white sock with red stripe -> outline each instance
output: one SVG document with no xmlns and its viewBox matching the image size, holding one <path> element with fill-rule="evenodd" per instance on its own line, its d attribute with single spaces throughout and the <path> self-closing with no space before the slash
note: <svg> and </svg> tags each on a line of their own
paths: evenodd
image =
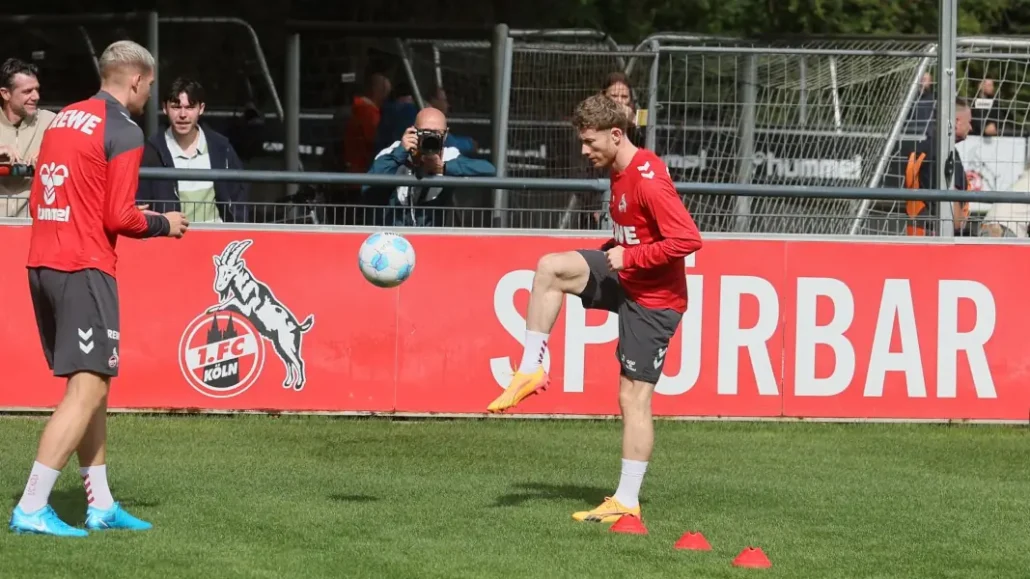
<svg viewBox="0 0 1030 579">
<path fill-rule="evenodd" d="M 546 351 L 546 346 L 549 334 L 527 330 L 526 334 L 524 354 L 518 371 L 523 374 L 531 374 L 537 370 L 543 363 L 544 355 Z"/>
<path fill-rule="evenodd" d="M 639 506 L 639 494 L 643 479 L 647 469 L 648 461 L 639 461 L 627 459 L 622 459 L 622 468 L 620 482 L 615 494 L 614 498 L 625 507 L 632 508 Z"/>
<path fill-rule="evenodd" d="M 80 472 L 83 480 L 89 506 L 104 510 L 110 509 L 114 505 L 114 501 L 107 480 L 106 465 L 95 465 L 97 466 L 81 467 Z"/>
<path fill-rule="evenodd" d="M 33 513 L 46 506 L 48 502 L 50 494 L 59 475 L 60 471 L 48 467 L 38 462 L 34 462 L 29 478 L 18 506 L 27 514 Z"/>
</svg>

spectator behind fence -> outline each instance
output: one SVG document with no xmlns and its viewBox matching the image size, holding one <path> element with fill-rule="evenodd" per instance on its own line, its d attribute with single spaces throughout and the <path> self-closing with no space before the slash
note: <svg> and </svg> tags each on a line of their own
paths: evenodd
<svg viewBox="0 0 1030 579">
<path fill-rule="evenodd" d="M 375 150 L 375 140 L 380 121 L 380 110 L 391 89 L 391 83 L 385 75 L 377 72 L 368 75 L 365 81 L 362 93 L 354 97 L 351 108 L 351 113 L 344 131 L 343 150 L 344 172 L 366 173 L 371 165 Z"/>
<path fill-rule="evenodd" d="M 370 173 L 384 175 L 410 175 L 423 176 L 440 175 L 465 177 L 474 176 L 491 176 L 495 174 L 495 168 L 489 161 L 463 156 L 457 148 L 444 145 L 448 130 L 446 116 L 438 109 L 428 107 L 419 112 L 412 126 L 406 129 L 401 139 L 380 151 L 373 161 Z M 429 186 L 411 188 L 407 187 L 366 187 L 362 190 L 367 202 L 376 206 L 387 205 L 393 207 L 376 216 L 376 224 L 398 226 L 427 226 L 441 224 L 440 209 L 452 206 L 453 189 Z"/>
<path fill-rule="evenodd" d="M 473 155 L 478 153 L 478 143 L 471 137 L 461 135 L 457 135 L 448 131 L 445 143 L 445 146 L 458 148 L 459 152 L 465 155 Z M 446 92 L 441 86 L 429 101 L 428 105 L 441 111 L 445 116 L 449 114 L 450 109 L 449 102 Z"/>
<path fill-rule="evenodd" d="M 146 144 L 142 161 L 143 166 L 188 169 L 224 169 L 243 170 L 243 165 L 229 139 L 208 127 L 201 127 L 199 121 L 205 109 L 204 89 L 199 82 L 181 76 L 172 82 L 163 102 L 163 109 L 169 121 L 169 128 L 150 137 Z M 214 181 L 181 181 L 140 179 L 136 201 L 159 213 L 179 211 L 185 214 L 191 223 L 204 222 L 247 222 L 249 212 L 245 204 L 248 196 L 248 185 L 244 182 Z"/>
<path fill-rule="evenodd" d="M 1002 121 L 998 100 L 995 96 L 995 85 L 992 79 L 987 78 L 980 83 L 979 98 L 974 99 L 972 119 L 973 134 L 988 137 L 998 136 L 1000 132 Z"/>
<path fill-rule="evenodd" d="M 384 105 L 376 138 L 376 150 L 382 150 L 402 138 L 408 128 L 414 125 L 416 116 L 420 113 L 414 98 L 414 91 L 412 85 L 406 80 L 400 80 L 391 99 Z M 444 146 L 457 148 L 463 155 L 471 155 L 477 153 L 478 145 L 473 139 L 465 137 L 452 135 L 448 131 Z M 450 107 L 444 90 L 439 87 L 428 104 L 442 112 L 445 116 Z"/>
<path fill-rule="evenodd" d="M 2 102 L 2 113 L 0 117 L 0 162 L 34 165 L 40 146 L 44 131 L 55 117 L 55 113 L 37 108 L 40 97 L 40 85 L 38 79 L 38 70 L 36 66 L 15 58 L 10 58 L 0 65 L 0 98 Z M 28 200 L 31 183 L 31 177 L 0 177 L 0 217 L 29 217 Z"/>
<path fill-rule="evenodd" d="M 958 149 L 953 149 L 945 164 L 946 179 L 953 180 L 953 187 L 939 187 L 937 183 L 937 158 L 935 130 L 931 124 L 926 139 L 918 143 L 914 149 L 908 153 L 905 169 L 905 189 L 952 189 L 962 191 L 967 190 L 967 180 Z M 939 228 L 939 202 L 927 200 L 912 200 L 905 203 L 908 219 L 906 234 L 910 236 L 934 236 Z M 955 143 L 962 142 L 971 132 L 971 109 L 965 100 L 957 98 L 955 106 Z M 966 226 L 969 213 L 969 202 L 953 202 L 953 225 L 955 235 L 969 235 Z"/>
<path fill-rule="evenodd" d="M 1030 204 L 1022 203 L 993 203 L 983 218 L 977 234 L 981 237 L 988 237 L 1027 238 L 1030 227 Z M 1026 168 L 1017 180 L 1008 190 L 1030 196 L 1030 169 Z"/>
<path fill-rule="evenodd" d="M 629 126 L 628 135 L 632 143 L 637 146 L 643 146 L 642 133 L 637 125 L 636 112 L 637 110 L 631 84 L 627 75 L 622 72 L 613 72 L 607 76 L 602 86 L 601 92 L 622 106 L 629 120 Z"/>
</svg>

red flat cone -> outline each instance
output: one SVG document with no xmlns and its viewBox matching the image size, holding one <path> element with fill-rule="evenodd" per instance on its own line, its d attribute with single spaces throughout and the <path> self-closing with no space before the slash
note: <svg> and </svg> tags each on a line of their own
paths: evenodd
<svg viewBox="0 0 1030 579">
<path fill-rule="evenodd" d="M 701 532 L 695 532 L 687 531 L 674 545 L 674 549 L 698 550 L 703 551 L 711 551 L 711 546 Z"/>
<path fill-rule="evenodd" d="M 748 546 L 733 560 L 732 566 L 752 568 L 770 568 L 772 564 L 761 548 Z"/>
<path fill-rule="evenodd" d="M 640 518 L 632 515 L 622 515 L 610 528 L 611 532 L 631 534 L 638 534 L 647 535 L 648 531 L 642 522 Z"/>
</svg>

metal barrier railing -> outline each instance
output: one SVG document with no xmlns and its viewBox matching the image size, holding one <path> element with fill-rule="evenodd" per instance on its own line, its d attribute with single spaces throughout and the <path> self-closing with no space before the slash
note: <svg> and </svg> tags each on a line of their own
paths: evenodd
<svg viewBox="0 0 1030 579">
<path fill-rule="evenodd" d="M 410 217 L 416 217 L 408 225 L 432 224 L 471 228 L 497 228 L 496 207 L 468 206 L 434 207 L 416 207 L 331 203 L 317 193 L 279 203 L 253 203 L 213 204 L 230 213 L 229 221 L 257 223 L 328 224 L 396 226 Z M 384 187 L 411 186 L 433 186 L 462 189 L 500 190 L 562 190 L 572 192 L 604 192 L 611 186 L 608 179 L 503 178 L 499 177 L 453 177 L 441 176 L 421 178 L 409 176 L 337 173 L 229 170 L 193 170 L 166 168 L 142 168 L 140 179 L 222 181 L 260 183 L 292 183 L 312 186 L 335 185 Z M 826 189 L 779 185 L 763 186 L 759 195 L 774 198 L 813 198 L 862 200 L 867 199 L 890 199 L 903 201 L 915 198 L 934 203 L 953 201 L 1010 204 L 1030 207 L 1030 195 L 1015 191 L 975 192 L 948 190 L 922 190 L 845 187 Z M 580 210 L 556 209 L 549 212 L 536 209 L 504 208 L 508 228 L 555 229 L 559 221 L 565 223 L 567 229 L 582 230 L 606 229 L 601 218 L 608 208 Z M 757 196 L 754 189 L 733 184 L 679 182 L 674 185 L 681 195 Z M 784 214 L 774 216 L 783 220 L 824 222 L 830 224 L 811 228 L 813 233 L 828 235 L 838 230 L 831 223 L 852 217 L 832 214 Z M 877 233 L 881 235 L 902 235 L 906 219 L 902 216 L 884 216 L 874 219 Z M 991 222 L 999 230 L 991 236 L 1010 236 L 1004 230 L 1025 232 L 1030 216 L 1025 219 L 994 218 Z M 710 213 L 703 207 L 691 209 L 695 217 L 727 217 Z M 976 229 L 966 235 L 981 235 Z M 187 205 L 184 210 L 197 209 Z"/>
</svg>

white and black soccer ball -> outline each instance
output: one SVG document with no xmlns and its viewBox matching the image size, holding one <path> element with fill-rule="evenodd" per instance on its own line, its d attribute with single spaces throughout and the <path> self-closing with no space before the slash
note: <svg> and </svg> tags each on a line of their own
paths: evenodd
<svg viewBox="0 0 1030 579">
<path fill-rule="evenodd" d="M 391 232 L 377 232 L 368 237 L 362 244 L 359 250 L 359 267 L 363 276 L 372 284 L 384 288 L 389 288 L 398 286 L 410 277 L 415 267 L 416 255 L 413 247 L 409 241 L 402 236 Z"/>
</svg>

